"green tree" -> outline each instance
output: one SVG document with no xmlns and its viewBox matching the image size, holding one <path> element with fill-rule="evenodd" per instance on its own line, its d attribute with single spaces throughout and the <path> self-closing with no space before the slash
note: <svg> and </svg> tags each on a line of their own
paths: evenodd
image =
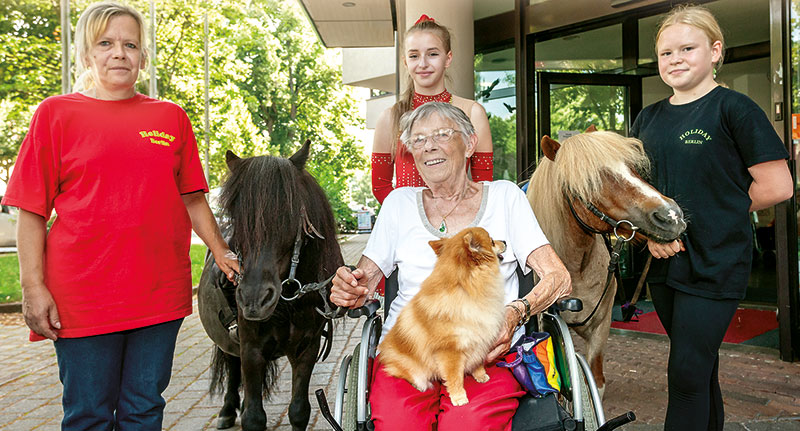
<svg viewBox="0 0 800 431">
<path fill-rule="evenodd" d="M 493 175 L 495 179 L 504 179 L 516 182 L 516 161 L 517 157 L 516 150 L 516 115 L 514 113 L 506 119 L 496 115 L 489 116 L 489 123 L 492 136 L 494 167 L 494 173 Z"/>
<path fill-rule="evenodd" d="M 623 118 L 624 110 L 624 88 L 614 86 L 584 85 L 570 85 L 556 88 L 551 91 L 551 131 L 554 135 L 557 131 L 576 130 L 582 131 L 594 124 L 599 130 L 616 131 L 625 134 Z"/>
<path fill-rule="evenodd" d="M 61 50 L 60 46 L 61 38 L 59 3 L 54 0 L 6 0 L 0 3 L 0 59 L 0 99 L 10 99 L 16 101 L 22 101 L 26 104 L 36 104 L 46 97 L 60 92 Z"/>
<path fill-rule="evenodd" d="M 61 57 L 60 42 L 61 32 L 58 2 L 53 0 L 7 0 L 0 3 L 0 180 L 7 182 L 10 169 L 13 165 L 28 126 L 33 110 L 44 98 L 60 92 L 60 79 Z"/>
<path fill-rule="evenodd" d="M 209 17 L 210 96 L 208 146 L 211 187 L 217 186 L 225 175 L 224 153 L 229 149 L 244 157 L 262 154 L 287 156 L 293 153 L 305 139 L 311 139 L 313 146 L 308 168 L 324 188 L 342 225 L 351 215 L 345 203 L 348 193 L 347 176 L 367 165 L 361 149 L 348 129 L 362 126 L 351 90 L 342 87 L 338 51 L 323 49 L 296 2 L 269 0 L 238 1 L 234 0 L 215 0 L 199 3 L 166 0 L 157 2 L 156 11 L 158 98 L 172 101 L 183 107 L 192 122 L 202 158 L 206 149 L 204 123 L 204 13 Z M 44 97 L 60 93 L 60 52 L 59 2 L 55 0 L 6 0 L 0 4 L 0 156 L 0 180 L 3 176 L 2 169 L 12 165 L 33 110 Z M 94 0 L 72 0 L 71 4 L 72 22 L 76 22 L 78 15 Z M 131 0 L 131 4 L 143 13 L 149 25 L 149 0 Z M 148 71 L 143 71 L 138 90 L 147 94 Z"/>
<path fill-rule="evenodd" d="M 238 33 L 239 37 L 236 42 L 237 58 L 250 66 L 247 76 L 237 84 L 243 93 L 256 127 L 269 137 L 269 150 L 285 156 L 291 154 L 302 140 L 311 139 L 313 147 L 309 169 L 325 189 L 338 218 L 343 221 L 350 216 L 350 210 L 346 203 L 348 174 L 367 165 L 353 134 L 347 132 L 347 127 L 362 127 L 362 120 L 358 117 L 354 97 L 342 87 L 338 53 L 324 49 L 315 37 L 308 37 L 314 33 L 296 3 L 271 0 L 255 0 L 243 10 L 246 22 L 255 21 L 263 24 Z"/>
</svg>

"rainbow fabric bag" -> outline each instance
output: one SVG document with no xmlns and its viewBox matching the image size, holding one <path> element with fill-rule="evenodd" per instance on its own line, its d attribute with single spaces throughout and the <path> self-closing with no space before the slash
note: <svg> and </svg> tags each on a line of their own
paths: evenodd
<svg viewBox="0 0 800 431">
<path fill-rule="evenodd" d="M 558 393 L 561 388 L 559 374 L 557 370 L 552 339 L 548 333 L 541 333 L 535 332 L 527 336 L 505 356 L 503 360 L 497 362 L 498 366 L 509 368 L 520 384 L 533 396 L 540 397 L 550 393 Z"/>
</svg>

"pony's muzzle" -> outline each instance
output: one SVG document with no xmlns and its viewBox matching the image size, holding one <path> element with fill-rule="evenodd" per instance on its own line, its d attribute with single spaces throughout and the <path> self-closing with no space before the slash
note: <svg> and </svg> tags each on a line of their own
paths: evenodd
<svg viewBox="0 0 800 431">
<path fill-rule="evenodd" d="M 671 234 L 676 238 L 686 229 L 686 223 L 681 208 L 673 202 L 669 202 L 669 205 L 660 207 L 649 214 L 649 220 L 655 227 Z"/>
<path fill-rule="evenodd" d="M 262 321 L 268 319 L 274 310 L 278 302 L 278 298 L 277 289 L 260 287 L 255 289 L 247 289 L 247 286 L 240 285 L 236 297 L 237 302 L 242 311 L 242 317 L 247 320 L 256 321 Z"/>
</svg>

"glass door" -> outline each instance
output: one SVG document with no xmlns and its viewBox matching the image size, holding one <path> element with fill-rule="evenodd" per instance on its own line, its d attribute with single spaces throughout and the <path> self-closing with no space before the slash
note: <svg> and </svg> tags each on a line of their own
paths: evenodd
<svg viewBox="0 0 800 431">
<path fill-rule="evenodd" d="M 588 127 L 593 125 L 599 130 L 616 132 L 626 137 L 632 124 L 642 107 L 641 78 L 634 75 L 582 73 L 537 72 L 538 84 L 538 115 L 537 164 L 540 151 L 538 144 L 546 134 L 560 142 L 572 135 L 585 131 Z M 644 264 L 644 258 L 633 253 L 627 245 L 623 250 L 620 262 L 622 283 L 622 288 L 617 292 L 621 301 L 632 297 L 638 277 Z"/>
</svg>

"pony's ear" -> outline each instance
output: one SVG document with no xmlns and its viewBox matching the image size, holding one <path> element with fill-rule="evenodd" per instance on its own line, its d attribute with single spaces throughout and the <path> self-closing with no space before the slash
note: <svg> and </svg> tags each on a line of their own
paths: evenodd
<svg viewBox="0 0 800 431">
<path fill-rule="evenodd" d="M 306 140 L 299 150 L 288 159 L 294 164 L 297 169 L 303 169 L 305 165 L 309 155 L 310 147 L 310 140 Z"/>
<path fill-rule="evenodd" d="M 594 124 L 592 124 L 586 129 L 584 133 L 589 133 L 598 131 Z"/>
<path fill-rule="evenodd" d="M 542 137 L 541 145 L 542 149 L 545 156 L 552 161 L 554 161 L 556 154 L 560 147 L 559 142 L 551 138 L 547 135 Z"/>
<path fill-rule="evenodd" d="M 434 251 L 437 256 L 439 256 L 442 249 L 444 245 L 444 240 L 442 239 L 438 239 L 440 240 L 435 240 L 429 241 L 429 244 Z"/>
<path fill-rule="evenodd" d="M 230 150 L 227 150 L 225 155 L 226 165 L 228 166 L 229 170 L 233 171 L 236 166 L 241 162 L 241 158 L 239 157 L 234 153 Z"/>
</svg>

